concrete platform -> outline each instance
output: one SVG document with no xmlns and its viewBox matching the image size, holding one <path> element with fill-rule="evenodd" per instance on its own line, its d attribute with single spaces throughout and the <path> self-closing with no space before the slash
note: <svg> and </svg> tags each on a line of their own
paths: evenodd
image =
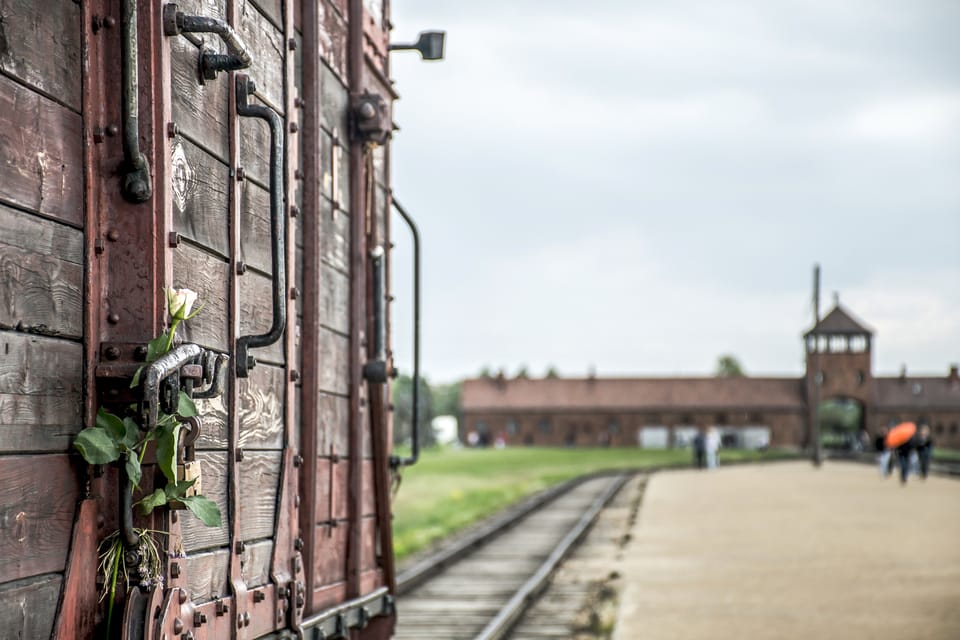
<svg viewBox="0 0 960 640">
<path fill-rule="evenodd" d="M 804 462 L 722 468 L 705 472 L 691 471 L 659 473 L 650 480 L 623 564 L 625 583 L 613 640 L 676 639 L 842 638 L 847 639 L 960 639 L 960 481 L 941 478 L 912 479 L 904 488 L 894 477 L 882 481 L 873 467 L 831 461 L 819 470 Z"/>
</svg>

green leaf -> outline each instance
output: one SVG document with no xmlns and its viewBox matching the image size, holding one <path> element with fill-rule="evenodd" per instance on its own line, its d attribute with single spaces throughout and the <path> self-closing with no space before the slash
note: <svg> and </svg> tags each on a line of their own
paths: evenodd
<svg viewBox="0 0 960 640">
<path fill-rule="evenodd" d="M 178 433 L 180 429 L 180 425 L 175 422 L 173 424 L 161 426 L 156 430 L 160 433 L 157 437 L 157 461 L 160 468 L 163 473 L 170 482 L 176 483 L 176 457 L 178 445 Z"/>
<path fill-rule="evenodd" d="M 139 386 L 141 374 L 146 365 L 141 365 L 136 371 L 133 377 L 129 388 L 133 389 Z"/>
<path fill-rule="evenodd" d="M 182 320 L 189 320 L 198 315 L 205 305 L 205 302 L 201 302 L 201 304 L 189 314 Z"/>
<path fill-rule="evenodd" d="M 186 418 L 193 417 L 198 415 L 198 411 L 196 406 L 192 399 L 184 391 L 180 391 L 177 412 L 181 417 Z"/>
<path fill-rule="evenodd" d="M 134 419 L 130 417 L 123 418 L 123 422 L 125 432 L 122 444 L 124 445 L 130 450 L 134 449 L 139 439 L 140 430 L 138 425 Z"/>
<path fill-rule="evenodd" d="M 167 352 L 167 345 L 169 338 L 168 334 L 165 332 L 159 336 L 148 342 L 147 349 L 146 361 L 151 363 Z"/>
<path fill-rule="evenodd" d="M 138 487 L 142 476 L 142 471 L 137 452 L 132 450 L 127 452 L 125 466 L 127 474 L 135 488 Z"/>
<path fill-rule="evenodd" d="M 84 429 L 78 434 L 73 444 L 87 462 L 91 464 L 106 464 L 117 460 L 121 454 L 120 449 L 105 429 L 95 427 Z"/>
<path fill-rule="evenodd" d="M 153 493 L 145 497 L 138 502 L 142 515 L 148 515 L 157 507 L 165 505 L 167 501 L 165 493 L 163 489 L 156 489 Z"/>
<path fill-rule="evenodd" d="M 197 480 L 193 478 L 192 480 L 176 483 L 169 483 L 164 490 L 168 500 L 178 500 L 183 498 L 187 490 L 195 484 Z"/>
<path fill-rule="evenodd" d="M 124 441 L 124 436 L 126 430 L 122 419 L 115 415 L 101 408 L 99 408 L 96 418 L 96 427 L 104 430 L 116 443 L 120 443 Z"/>
<path fill-rule="evenodd" d="M 222 522 L 220 510 L 216 503 L 204 496 L 183 497 L 182 501 L 192 513 L 196 516 L 208 527 L 220 527 Z"/>
</svg>

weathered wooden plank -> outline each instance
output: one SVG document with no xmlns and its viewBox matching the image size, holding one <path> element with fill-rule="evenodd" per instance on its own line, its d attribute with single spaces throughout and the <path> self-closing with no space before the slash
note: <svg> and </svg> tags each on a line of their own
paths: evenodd
<svg viewBox="0 0 960 640">
<path fill-rule="evenodd" d="M 248 179 L 255 181 L 265 189 L 269 187 L 270 163 L 270 131 L 266 122 L 257 118 L 240 117 L 238 121 L 240 140 L 239 161 Z M 263 104 L 254 98 L 253 102 Z"/>
<path fill-rule="evenodd" d="M 220 509 L 223 525 L 218 528 L 206 526 L 190 512 L 185 510 L 180 512 L 184 551 L 190 552 L 202 549 L 208 549 L 225 545 L 229 543 L 229 515 L 227 508 L 228 477 L 227 452 L 221 451 L 196 451 L 196 460 L 200 462 L 201 472 L 202 494 L 217 503 Z"/>
<path fill-rule="evenodd" d="M 340 78 L 347 78 L 347 38 L 348 34 L 347 23 L 345 19 L 346 12 L 341 13 L 334 9 L 327 3 L 321 3 L 320 8 L 322 15 L 323 28 L 320 33 L 319 47 L 323 61 L 333 69 Z"/>
<path fill-rule="evenodd" d="M 171 49 L 170 57 L 171 77 L 172 114 L 180 132 L 212 153 L 224 163 L 228 160 L 229 139 L 228 128 L 228 93 L 230 83 L 223 78 L 200 84 L 198 66 L 199 49 L 182 36 L 169 38 Z M 216 48 L 221 47 L 218 38 L 208 38 L 209 46 Z"/>
<path fill-rule="evenodd" d="M 277 367 L 261 364 L 251 370 L 249 379 L 239 379 L 240 413 L 240 427 L 239 440 L 241 448 L 253 450 L 278 450 L 283 448 L 285 396 L 285 370 Z"/>
<path fill-rule="evenodd" d="M 332 158 L 333 164 L 333 173 L 337 177 L 333 184 L 334 194 L 334 199 L 342 212 L 348 212 L 352 210 L 351 205 L 351 200 L 349 175 L 350 169 L 349 150 L 346 145 L 346 141 L 341 139 L 340 144 L 334 145 Z"/>
<path fill-rule="evenodd" d="M 314 590 L 313 599 L 315 611 L 319 612 L 336 606 L 342 603 L 346 600 L 346 582 L 340 582 L 324 585 Z"/>
<path fill-rule="evenodd" d="M 282 31 L 283 27 L 283 17 L 282 4 L 281 0 L 252 0 L 253 4 L 260 10 L 277 29 Z"/>
<path fill-rule="evenodd" d="M 99 562 L 98 551 L 98 535 L 101 535 L 97 523 L 99 507 L 97 498 L 88 497 L 80 501 L 73 527 L 62 589 L 63 593 L 56 619 L 57 623 L 52 636 L 55 640 L 64 640 L 68 638 L 85 638 L 93 635 L 96 624 L 99 595 L 96 590 L 89 588 L 90 577 L 96 575 Z"/>
<path fill-rule="evenodd" d="M 224 256 L 229 256 L 228 215 L 228 193 L 230 182 L 229 167 L 186 139 L 179 136 L 172 144 L 172 158 L 173 226 L 175 231 Z"/>
<path fill-rule="evenodd" d="M 349 273 L 350 265 L 349 261 L 350 255 L 349 216 L 341 211 L 332 211 L 330 203 L 322 198 L 319 215 L 321 215 L 322 233 L 320 244 L 321 258 L 323 262 L 345 273 Z"/>
<path fill-rule="evenodd" d="M 81 231 L 0 205 L 0 229 L 4 230 L 0 238 L 0 328 L 18 328 L 29 332 L 74 337 L 82 337 L 83 235 Z"/>
<path fill-rule="evenodd" d="M 349 400 L 347 396 L 320 392 L 319 396 L 320 410 L 320 421 L 318 437 L 318 447 L 320 455 L 328 455 L 331 451 L 340 456 L 345 456 L 348 452 L 349 424 Z"/>
<path fill-rule="evenodd" d="M 316 486 L 316 523 L 328 523 L 332 519 L 341 520 L 348 518 L 349 462 L 341 457 L 338 462 L 332 462 L 329 457 L 320 457 L 318 461 L 315 480 Z"/>
<path fill-rule="evenodd" d="M 361 495 L 362 499 L 361 510 L 361 515 L 365 517 L 369 516 L 372 517 L 376 516 L 376 500 L 375 493 L 373 460 L 365 458 L 362 462 L 362 486 Z"/>
<path fill-rule="evenodd" d="M 241 260 L 249 266 L 269 274 L 272 272 L 270 192 L 249 180 L 242 183 L 240 189 L 241 205 L 241 222 L 240 250 Z"/>
<path fill-rule="evenodd" d="M 69 449 L 71 437 L 82 428 L 81 398 L 82 378 L 82 345 L 68 341 L 14 332 L 0 331 L 0 452 L 38 451 L 64 451 Z"/>
<path fill-rule="evenodd" d="M 337 526 L 323 525 L 318 525 L 315 532 L 314 577 L 314 584 L 318 586 L 332 585 L 345 579 L 346 573 L 346 561 L 345 561 L 347 537 L 350 526 L 348 522 L 340 522 Z"/>
<path fill-rule="evenodd" d="M 82 387 L 82 345 L 70 341 L 7 331 L 0 331 L 0 394 L 51 396 L 63 394 L 80 394 Z"/>
<path fill-rule="evenodd" d="M 0 0 L 0 70 L 39 91 L 67 105 L 79 113 L 81 106 L 81 11 L 77 3 L 59 2 L 52 6 L 48 3 L 25 0 Z"/>
<path fill-rule="evenodd" d="M 33 395 L 0 393 L 0 453 L 33 452 L 53 452 L 70 450 L 73 437 L 82 429 L 82 402 L 80 393 L 69 393 L 61 395 Z"/>
<path fill-rule="evenodd" d="M 262 275 L 252 272 L 247 272 L 240 280 L 240 325 L 241 335 L 261 335 L 266 333 L 270 328 L 273 318 L 273 308 L 272 304 L 273 289 L 272 280 Z M 258 361 L 279 364 L 284 364 L 284 342 L 282 338 L 269 347 L 251 349 L 250 354 L 256 357 Z"/>
<path fill-rule="evenodd" d="M 224 260 L 185 243 L 181 243 L 175 251 L 173 266 L 174 285 L 178 287 L 187 287 L 197 292 L 204 306 L 198 315 L 185 324 L 186 329 L 181 332 L 186 340 L 214 349 L 226 352 L 231 350 L 227 324 L 228 312 L 228 276 L 229 266 Z"/>
<path fill-rule="evenodd" d="M 270 580 L 270 570 L 274 543 L 271 539 L 245 545 L 241 572 L 248 589 L 269 584 Z"/>
<path fill-rule="evenodd" d="M 350 318 L 349 311 L 350 278 L 342 272 L 337 270 L 326 264 L 321 264 L 321 276 L 319 284 L 320 304 L 320 323 L 325 326 L 341 333 L 348 334 L 350 327 L 349 322 Z"/>
<path fill-rule="evenodd" d="M 50 572 L 60 572 L 64 570 L 78 494 L 78 478 L 68 456 L 59 454 L 34 456 L 0 456 L 0 583 Z"/>
<path fill-rule="evenodd" d="M 371 516 L 362 518 L 361 551 L 361 560 L 360 565 L 361 571 L 366 571 L 375 569 L 378 565 L 376 550 L 378 537 L 375 517 Z M 372 493 L 372 485 L 366 493 Z"/>
<path fill-rule="evenodd" d="M 319 333 L 319 339 L 321 358 L 319 365 L 319 388 L 324 391 L 346 395 L 349 391 L 349 367 L 350 341 L 348 337 L 321 326 Z"/>
<path fill-rule="evenodd" d="M 56 218 L 78 227 L 82 226 L 83 180 L 82 147 L 82 117 L 0 74 L 0 200 Z"/>
<path fill-rule="evenodd" d="M 256 84 L 258 95 L 262 96 L 266 103 L 280 114 L 284 114 L 284 78 L 283 67 L 286 45 L 283 33 L 279 30 L 248 0 L 240 0 L 239 5 L 239 32 L 252 53 L 253 61 L 251 67 L 245 71 Z"/>
<path fill-rule="evenodd" d="M 48 640 L 51 636 L 63 578 L 59 575 L 45 575 L 0 585 L 0 637 L 19 640 Z"/>
<path fill-rule="evenodd" d="M 188 589 L 192 600 L 197 603 L 210 601 L 230 594 L 228 578 L 229 572 L 230 553 L 229 549 L 218 549 L 218 550 L 190 556 L 181 559 L 187 579 Z"/>
<path fill-rule="evenodd" d="M 195 400 L 202 422 L 202 427 L 200 435 L 195 443 L 196 448 L 202 450 L 222 450 L 227 448 L 228 416 L 224 398 L 230 398 L 230 378 L 228 375 L 224 382 L 225 386 L 223 394 L 219 397 L 206 400 Z M 229 367 L 233 366 L 232 360 L 225 365 Z"/>
<path fill-rule="evenodd" d="M 273 537 L 282 451 L 259 451 L 245 454 L 243 461 L 238 464 L 238 471 L 240 475 L 240 491 L 241 513 L 240 536 L 244 541 Z"/>
</svg>

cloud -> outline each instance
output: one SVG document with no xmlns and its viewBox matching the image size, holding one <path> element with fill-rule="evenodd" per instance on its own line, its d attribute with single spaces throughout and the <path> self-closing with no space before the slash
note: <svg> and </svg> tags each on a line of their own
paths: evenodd
<svg viewBox="0 0 960 640">
<path fill-rule="evenodd" d="M 874 141 L 914 144 L 956 144 L 960 128 L 960 93 L 954 94 L 895 97 L 882 101 L 877 101 L 859 108 L 850 118 L 848 126 L 853 135 Z"/>
<path fill-rule="evenodd" d="M 407 0 L 393 5 L 397 39 L 409 39 L 418 28 L 445 27 L 449 33 L 447 61 L 428 65 L 398 53 L 391 60 L 403 99 L 395 108 L 400 126 L 392 156 L 396 191 L 417 217 L 424 239 L 425 365 L 442 378 L 477 371 L 481 365 L 555 364 L 580 373 L 593 361 L 602 372 L 709 372 L 719 352 L 736 352 L 751 372 L 798 372 L 802 365 L 799 335 L 809 324 L 809 271 L 814 260 L 823 262 L 826 287 L 840 290 L 853 309 L 881 331 L 877 362 L 901 358 L 913 367 L 940 369 L 946 353 L 960 351 L 960 332 L 955 325 L 960 246 L 960 142 L 958 116 L 960 38 L 955 36 L 960 4 L 939 0 L 848 0 L 736 0 L 725 3 L 691 0 L 664 2 L 491 0 L 481 4 Z M 408 332 L 405 284 L 397 280 L 396 329 L 399 350 Z M 398 264 L 409 259 L 398 247 Z"/>
</svg>

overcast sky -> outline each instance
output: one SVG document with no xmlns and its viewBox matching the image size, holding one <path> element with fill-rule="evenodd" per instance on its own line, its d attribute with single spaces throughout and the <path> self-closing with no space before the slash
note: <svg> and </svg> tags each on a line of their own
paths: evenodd
<svg viewBox="0 0 960 640">
<path fill-rule="evenodd" d="M 832 293 L 876 331 L 874 372 L 895 373 L 904 362 L 910 372 L 944 374 L 960 357 L 960 5 L 956 0 L 591 0 L 452 2 L 448 0 L 392 0 L 394 42 L 413 40 L 422 28 L 448 31 L 446 61 L 426 64 L 413 51 L 392 54 L 392 72 L 402 99 L 396 103 L 393 172 L 394 193 L 419 222 L 423 244 L 423 369 L 433 382 L 474 375 L 484 366 L 513 373 L 523 364 L 538 376 L 552 363 L 565 375 L 584 376 L 592 364 L 599 375 L 710 375 L 720 354 L 735 353 L 750 374 L 799 374 L 802 370 L 801 333 L 811 325 L 812 264 L 823 265 L 823 312 L 832 306 Z M 408 234 L 396 223 L 394 334 L 399 366 L 410 368 Z"/>
</svg>

